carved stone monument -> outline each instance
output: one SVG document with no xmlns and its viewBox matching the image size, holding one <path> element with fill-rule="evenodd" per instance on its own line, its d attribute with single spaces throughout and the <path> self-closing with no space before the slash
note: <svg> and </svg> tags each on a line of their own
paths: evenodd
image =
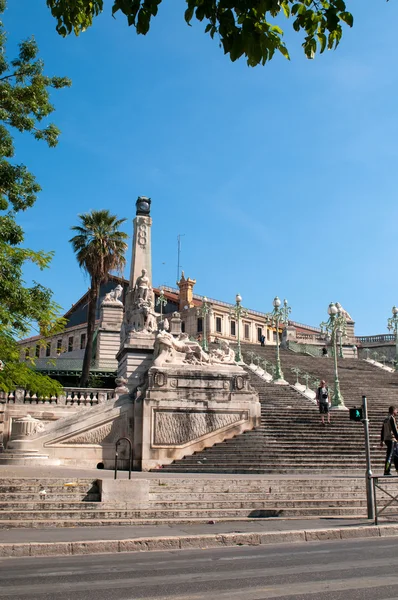
<svg viewBox="0 0 398 600">
<path fill-rule="evenodd" d="M 205 353 L 198 342 L 189 340 L 187 335 L 182 333 L 177 339 L 169 332 L 162 330 L 157 334 L 153 362 L 144 385 L 140 389 L 133 402 L 134 421 L 134 468 L 145 471 L 166 464 L 243 432 L 260 424 L 261 407 L 257 393 L 250 387 L 248 375 L 235 361 L 235 354 L 226 340 L 222 342 L 219 348 Z"/>
<path fill-rule="evenodd" d="M 134 468 L 145 471 L 173 461 L 231 437 L 260 424 L 261 407 L 257 393 L 250 386 L 248 375 L 235 361 L 235 353 L 224 340 L 209 353 L 204 351 L 199 343 L 181 332 L 181 320 L 178 312 L 170 318 L 170 332 L 166 317 L 159 326 L 154 308 L 154 296 L 151 279 L 150 200 L 141 196 L 136 202 L 137 212 L 134 221 L 133 254 L 130 281 L 123 310 L 121 285 L 106 294 L 101 306 L 100 334 L 115 338 L 120 345 L 118 356 L 118 375 L 114 397 L 96 406 L 85 407 L 72 415 L 44 424 L 30 416 L 15 421 L 13 431 L 15 435 L 6 451 L 1 456 L 4 463 L 25 464 L 33 460 L 42 464 L 58 464 L 113 468 L 115 459 L 115 444 L 122 436 L 132 440 Z M 127 468 L 129 458 L 125 445 L 119 456 L 120 468 Z"/>
<path fill-rule="evenodd" d="M 151 199 L 144 197 L 139 197 L 136 203 L 136 216 L 134 220 L 133 249 L 129 288 L 126 295 L 125 308 L 120 340 L 120 349 L 117 356 L 118 364 L 118 377 L 124 378 L 130 391 L 132 391 L 140 384 L 143 372 L 147 369 L 152 356 L 157 326 L 157 319 L 154 306 L 154 296 L 151 278 L 152 269 L 151 264 L 151 230 L 152 220 L 150 216 L 150 209 Z"/>
</svg>

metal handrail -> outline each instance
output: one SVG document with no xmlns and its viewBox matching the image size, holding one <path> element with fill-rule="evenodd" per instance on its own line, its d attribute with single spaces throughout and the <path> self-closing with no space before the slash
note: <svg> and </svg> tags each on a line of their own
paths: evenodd
<svg viewBox="0 0 398 600">
<path fill-rule="evenodd" d="M 390 506 L 394 503 L 398 504 L 398 489 L 395 495 L 384 488 L 378 483 L 380 479 L 385 480 L 389 482 L 394 483 L 398 482 L 398 477 L 394 476 L 371 476 L 370 479 L 372 480 L 373 488 L 373 497 L 374 501 L 375 513 L 374 524 L 378 526 L 378 519 L 381 514 Z M 377 496 L 376 491 L 377 489 L 385 493 L 390 499 L 383 507 L 378 510 L 377 501 Z"/>
<path fill-rule="evenodd" d="M 126 440 L 129 444 L 130 451 L 129 454 L 129 479 L 131 479 L 132 464 L 133 452 L 133 448 L 131 440 L 129 438 L 122 436 L 124 437 L 119 438 L 116 443 L 115 446 L 115 464 L 114 477 L 115 481 L 117 479 L 118 463 L 118 446 L 121 442 L 122 440 Z"/>
</svg>

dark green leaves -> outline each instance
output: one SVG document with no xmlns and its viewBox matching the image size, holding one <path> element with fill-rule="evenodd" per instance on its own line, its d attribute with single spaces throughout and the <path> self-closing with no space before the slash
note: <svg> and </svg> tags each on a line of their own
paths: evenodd
<svg viewBox="0 0 398 600">
<path fill-rule="evenodd" d="M 78 35 L 92 25 L 93 18 L 101 13 L 103 8 L 103 0 L 46 0 L 51 12 L 57 21 L 56 29 L 60 35 L 65 36 L 69 34 L 73 31 Z"/>
<path fill-rule="evenodd" d="M 187 7 L 184 14 L 185 20 L 189 26 L 193 19 L 205 23 L 205 32 L 213 38 L 217 36 L 225 54 L 229 55 L 232 62 L 244 55 L 250 66 L 264 64 L 272 58 L 276 50 L 289 60 L 289 53 L 283 41 L 283 32 L 273 21 L 281 16 L 292 20 L 293 29 L 304 34 L 303 50 L 308 58 L 313 58 L 318 50 L 321 54 L 326 48 L 331 49 L 337 47 L 343 32 L 341 23 L 353 27 L 353 15 L 347 11 L 345 1 L 339 0 L 186 0 Z M 77 35 L 92 24 L 92 20 L 103 8 L 103 0 L 47 0 L 47 4 L 57 21 L 57 31 L 63 36 L 73 31 Z M 145 34 L 149 31 L 152 17 L 156 16 L 162 0 L 114 0 L 112 14 L 119 12 L 125 14 L 129 26 L 134 26 L 138 34 Z"/>
<path fill-rule="evenodd" d="M 70 85 L 70 80 L 60 77 L 49 77 L 44 74 L 44 63 L 38 57 L 38 48 L 34 39 L 25 40 L 19 46 L 18 57 L 8 62 L 5 44 L 6 34 L 0 21 L 0 219 L 0 348 L 4 336 L 24 334 L 29 331 L 33 321 L 48 330 L 57 310 L 51 299 L 51 291 L 38 284 L 26 285 L 23 279 L 23 269 L 26 262 L 32 262 L 41 269 L 49 265 L 52 254 L 41 251 L 34 251 L 23 247 L 24 231 L 17 222 L 18 212 L 30 208 L 35 202 L 41 188 L 33 175 L 24 164 L 17 164 L 13 161 L 14 153 L 13 135 L 15 131 L 31 133 L 37 140 L 43 140 L 50 146 L 56 146 L 60 131 L 52 124 L 40 125 L 54 110 L 49 98 L 50 88 L 60 88 Z M 5 2 L 0 0 L 0 13 L 5 7 Z"/>
</svg>

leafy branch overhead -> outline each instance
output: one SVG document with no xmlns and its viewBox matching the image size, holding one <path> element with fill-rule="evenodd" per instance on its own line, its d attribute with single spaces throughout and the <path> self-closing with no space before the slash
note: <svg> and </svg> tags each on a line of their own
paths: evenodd
<svg viewBox="0 0 398 600">
<path fill-rule="evenodd" d="M 6 367 L 0 371 L 0 389 L 9 390 L 19 386 L 46 395 L 61 387 L 58 383 L 42 376 L 27 365 L 19 364 L 20 349 L 13 338 L 27 334 L 35 322 L 43 336 L 50 336 L 63 328 L 65 322 L 59 315 L 60 308 L 52 299 L 52 292 L 38 283 L 27 284 L 22 276 L 25 263 L 33 263 L 40 269 L 47 268 L 53 253 L 24 248 L 24 232 L 18 221 L 19 213 L 33 206 L 41 189 L 34 176 L 25 165 L 15 161 L 14 133 L 30 133 L 35 139 L 45 141 L 50 148 L 56 146 L 60 132 L 54 124 L 48 123 L 47 119 L 54 109 L 50 101 L 50 91 L 71 85 L 68 78 L 45 76 L 43 62 L 38 56 L 38 46 L 33 38 L 20 42 L 18 55 L 12 60 L 7 59 L 6 43 L 7 37 L 2 20 L 0 20 L 0 357 Z M 5 0 L 0 0 L 0 16 L 4 13 L 6 6 Z"/>
<path fill-rule="evenodd" d="M 251 67 L 271 60 L 277 50 L 289 60 L 289 52 L 283 40 L 283 31 L 280 26 L 283 18 L 290 20 L 294 30 L 302 34 L 304 38 L 302 44 L 306 57 L 312 59 L 319 52 L 336 48 L 342 37 L 344 24 L 353 27 L 353 17 L 343 0 L 186 0 L 185 20 L 190 25 L 194 18 L 205 24 L 205 32 L 218 40 L 220 45 L 233 62 L 244 55 Z M 56 29 L 63 37 L 73 32 L 78 35 L 92 25 L 94 18 L 101 13 L 104 7 L 104 0 L 45 0 L 57 22 Z M 137 33 L 145 35 L 149 31 L 152 18 L 156 16 L 162 0 L 113 0 L 112 15 L 122 12 L 127 19 L 128 25 L 135 27 Z"/>
<path fill-rule="evenodd" d="M 29 287 L 25 285 L 21 275 L 25 262 L 32 262 L 42 269 L 48 266 L 52 253 L 27 249 L 21 246 L 24 240 L 24 233 L 16 218 L 18 213 L 27 209 L 33 205 L 41 188 L 33 175 L 26 166 L 13 160 L 15 152 L 13 137 L 13 132 L 29 133 L 39 140 L 44 140 L 51 148 L 57 144 L 59 131 L 54 124 L 41 124 L 55 110 L 49 100 L 49 90 L 53 88 L 57 89 L 70 85 L 70 80 L 62 77 L 50 77 L 44 74 L 44 63 L 38 57 L 38 48 L 34 39 L 24 40 L 19 46 L 19 53 L 15 59 L 8 61 L 6 51 L 6 33 L 0 20 L 0 220 L 0 333 L 12 331 L 15 335 L 28 332 L 32 320 L 37 322 L 46 332 L 50 326 L 55 316 L 57 307 L 51 302 L 51 292 L 39 284 L 35 284 Z M 0 0 L 0 13 L 4 12 L 6 5 L 5 0 Z"/>
</svg>

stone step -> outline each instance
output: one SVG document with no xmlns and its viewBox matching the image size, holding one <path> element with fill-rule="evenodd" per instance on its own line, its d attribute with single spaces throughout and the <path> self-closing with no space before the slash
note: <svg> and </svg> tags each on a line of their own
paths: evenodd
<svg viewBox="0 0 398 600">
<path fill-rule="evenodd" d="M 348 483 L 349 484 L 327 485 L 316 485 L 316 480 L 310 480 L 302 485 L 299 481 L 295 486 L 293 482 L 289 485 L 278 484 L 278 481 L 268 483 L 264 485 L 242 486 L 228 486 L 227 481 L 225 486 L 212 486 L 208 485 L 194 486 L 183 485 L 179 487 L 170 486 L 159 489 L 150 488 L 150 497 L 155 498 L 159 496 L 171 495 L 175 498 L 187 495 L 191 495 L 195 498 L 209 495 L 223 496 L 228 497 L 228 495 L 239 496 L 246 496 L 250 494 L 256 495 L 260 494 L 263 495 L 271 493 L 274 495 L 292 497 L 292 493 L 296 496 L 301 495 L 309 497 L 335 493 L 339 495 L 346 494 L 365 494 L 365 477 L 359 485 Z"/>
<path fill-rule="evenodd" d="M 249 452 L 252 457 L 256 456 L 260 457 L 267 453 L 267 455 L 276 454 L 280 454 L 296 456 L 302 454 L 308 455 L 308 445 L 304 444 L 299 444 L 280 441 L 265 440 L 262 444 L 258 444 L 249 446 L 243 445 L 229 446 L 235 448 L 236 452 L 248 454 Z M 352 456 L 356 456 L 365 457 L 365 450 L 358 448 L 349 448 L 345 450 L 338 446 L 328 446 L 328 455 L 326 459 L 332 454 L 338 454 L 343 457 Z M 225 449 L 218 445 L 201 452 L 197 452 L 190 456 L 208 456 L 217 457 L 225 454 Z M 380 460 L 386 453 L 382 451 L 372 457 L 373 460 Z"/>
<path fill-rule="evenodd" d="M 78 488 L 76 487 L 82 486 L 84 490 L 89 486 L 96 484 L 96 479 L 68 478 L 50 478 L 42 477 L 38 478 L 34 477 L 31 478 L 27 477 L 22 478 L 18 477 L 2 477 L 0 484 L 0 492 L 2 487 L 9 486 L 28 486 L 32 488 L 43 486 L 47 488 L 52 487 L 58 487 L 62 488 L 69 484 L 74 484 L 70 487 Z"/>
<path fill-rule="evenodd" d="M 45 511 L 19 511 L 1 512 L 0 517 L 0 523 L 6 523 L 10 520 L 19 521 L 68 521 L 85 521 L 117 519 L 134 519 L 143 518 L 150 519 L 205 518 L 212 519 L 230 517 L 256 517 L 287 516 L 300 514 L 313 516 L 332 515 L 349 515 L 353 514 L 362 515 L 366 511 L 365 507 L 345 505 L 347 506 L 307 507 L 275 508 L 227 508 L 211 509 L 207 508 L 203 510 L 195 509 L 130 510 L 86 511 Z"/>
<path fill-rule="evenodd" d="M 261 468 L 253 467 L 244 467 L 240 466 L 235 468 L 231 467 L 226 468 L 208 467 L 201 465 L 193 465 L 184 467 L 184 465 L 174 465 L 169 467 L 164 467 L 163 470 L 166 473 L 180 473 L 193 474 L 197 473 L 216 474 L 222 474 L 220 473 L 235 475 L 239 474 L 256 475 L 269 475 L 273 474 L 278 475 L 282 474 L 286 475 L 299 474 L 307 474 L 311 475 L 315 474 L 324 475 L 326 474 L 335 475 L 336 472 L 341 473 L 341 469 L 322 468 L 320 469 L 312 467 L 298 467 L 278 466 Z M 352 470 L 351 475 L 360 475 L 361 471 L 357 470 L 357 471 Z"/>
<path fill-rule="evenodd" d="M 232 509 L 283 509 L 303 507 L 307 508 L 316 507 L 361 507 L 366 506 L 366 499 L 362 498 L 330 499 L 285 499 L 254 499 L 238 500 L 232 498 L 228 500 L 224 499 L 216 501 L 203 500 L 199 502 L 195 501 L 179 501 L 175 499 L 171 501 L 152 501 L 147 510 L 154 511 L 176 510 L 181 511 L 193 510 L 199 511 Z M 39 513 L 44 519 L 46 515 L 61 514 L 60 510 L 65 515 L 70 513 L 83 515 L 87 518 L 91 518 L 90 514 L 98 514 L 98 508 L 77 506 L 72 505 L 66 506 L 40 503 L 36 504 L 27 503 L 15 506 L 2 506 L 0 519 L 12 518 L 16 514 L 20 515 L 29 512 Z M 137 511 L 136 507 L 122 506 L 118 505 L 108 506 L 101 507 L 101 514 L 121 512 Z"/>
<path fill-rule="evenodd" d="M 174 489 L 150 490 L 150 501 L 160 499 L 177 499 L 182 498 L 186 500 L 206 499 L 215 500 L 222 498 L 228 499 L 229 495 L 239 499 L 252 498 L 257 498 L 259 499 L 272 494 L 272 497 L 291 499 L 294 492 L 294 497 L 334 497 L 339 498 L 359 496 L 357 497 L 364 497 L 365 493 L 365 479 L 363 484 L 358 486 L 351 485 L 334 487 L 330 486 L 320 486 L 316 487 L 312 486 L 312 482 L 308 482 L 307 486 L 275 486 L 271 484 L 262 487 L 258 486 L 251 488 L 243 489 L 239 489 L 225 487 L 224 489 L 215 490 L 204 488 L 200 490 L 185 487 Z"/>
<path fill-rule="evenodd" d="M 270 508 L 283 509 L 305 507 L 305 508 L 318 507 L 344 507 L 348 506 L 353 507 L 361 507 L 366 506 L 366 499 L 362 498 L 350 498 L 337 500 L 323 499 L 300 499 L 288 500 L 284 499 L 280 500 L 272 498 L 272 499 L 229 501 L 225 500 L 217 501 L 209 501 L 203 500 L 199 503 L 195 501 L 188 501 L 180 502 L 176 500 L 167 502 L 153 502 L 151 508 L 154 510 L 191 510 L 226 509 L 238 508 L 245 509 L 251 509 Z"/>
<path fill-rule="evenodd" d="M 236 485 L 233 484 L 229 485 L 227 481 L 222 485 L 215 486 L 203 484 L 197 486 L 193 485 L 169 486 L 156 488 L 150 487 L 150 498 L 156 498 L 157 496 L 172 495 L 174 498 L 187 495 L 201 497 L 209 494 L 218 496 L 222 495 L 226 497 L 229 495 L 237 496 L 253 494 L 267 494 L 271 493 L 289 497 L 301 495 L 312 497 L 315 495 L 336 494 L 365 494 L 365 477 L 361 482 L 357 484 L 349 483 L 323 484 L 311 479 L 305 482 L 298 480 L 297 484 L 288 481 L 285 485 L 277 480 L 264 483 L 264 485 L 258 484 L 254 484 L 250 486 Z"/>
<path fill-rule="evenodd" d="M 62 503 L 67 502 L 96 502 L 100 501 L 100 495 L 98 494 L 85 493 L 79 494 L 64 494 L 48 491 L 46 495 L 46 502 L 49 499 Z M 37 501 L 41 499 L 38 492 L 28 492 L 26 493 L 20 492 L 18 493 L 0 493 L 0 503 L 7 502 Z"/>
<path fill-rule="evenodd" d="M 9 520 L 2 522 L 0 519 L 0 529 L 23 528 L 28 528 L 89 527 L 116 526 L 153 525 L 151 526 L 173 524 L 204 524 L 209 523 L 209 516 L 193 518 L 158 518 L 122 519 L 80 520 L 73 521 L 69 520 Z M 273 517 L 253 517 L 239 516 L 237 517 L 219 517 L 213 520 L 218 523 L 223 522 L 227 523 L 258 522 L 263 520 L 268 520 Z M 360 516 L 365 516 L 366 513 L 356 514 L 349 514 L 339 515 L 340 518 L 349 519 L 354 519 Z M 292 527 L 294 527 L 294 519 L 301 519 L 303 515 L 297 513 L 289 515 L 283 517 L 292 520 Z M 317 519 L 318 515 L 310 515 L 306 514 L 305 519 Z M 324 519 L 336 517 L 334 515 L 324 515 Z"/>
<path fill-rule="evenodd" d="M 64 502 L 48 499 L 41 501 L 36 499 L 35 501 L 11 502 L 0 502 L 0 519 L 3 511 L 28 511 L 33 510 L 37 511 L 39 510 L 44 512 L 54 510 L 58 511 L 62 510 L 64 511 L 81 510 L 88 511 L 96 509 L 103 504 L 99 501 L 95 502 L 70 501 L 68 502 Z"/>
<path fill-rule="evenodd" d="M 267 468 L 276 469 L 279 467 L 281 474 L 294 474 L 296 470 L 305 469 L 307 473 L 309 469 L 313 468 L 315 474 L 325 474 L 336 475 L 350 468 L 349 475 L 355 475 L 362 474 L 366 469 L 365 461 L 357 458 L 337 461 L 332 460 L 328 463 L 321 463 L 314 465 L 314 461 L 309 460 L 301 460 L 297 457 L 293 459 L 287 458 L 283 461 L 280 457 L 265 457 L 261 460 L 253 460 L 249 458 L 239 460 L 239 458 L 231 456 L 218 461 L 198 457 L 198 460 L 183 459 L 176 464 L 168 465 L 162 468 L 162 472 L 167 473 L 167 470 L 180 465 L 186 469 L 197 467 L 217 469 L 221 469 L 225 467 L 246 467 L 262 469 Z M 384 467 L 384 461 L 373 461 L 373 470 L 377 473 L 381 473 Z"/>
<path fill-rule="evenodd" d="M 271 493 L 264 493 L 260 495 L 259 493 L 247 494 L 248 493 L 228 494 L 223 493 L 215 494 L 183 494 L 161 494 L 151 495 L 150 502 L 155 505 L 165 502 L 176 502 L 185 503 L 194 502 L 198 503 L 207 502 L 226 502 L 231 501 L 235 503 L 246 501 L 257 502 L 271 499 L 278 502 L 291 501 L 293 495 L 280 493 L 272 491 Z M 325 494 L 320 493 L 319 496 L 314 494 L 309 499 L 308 494 L 294 494 L 294 501 L 313 502 L 324 501 L 326 497 L 331 503 L 350 500 L 363 500 L 365 496 L 363 490 L 356 492 L 337 492 Z"/>
</svg>

